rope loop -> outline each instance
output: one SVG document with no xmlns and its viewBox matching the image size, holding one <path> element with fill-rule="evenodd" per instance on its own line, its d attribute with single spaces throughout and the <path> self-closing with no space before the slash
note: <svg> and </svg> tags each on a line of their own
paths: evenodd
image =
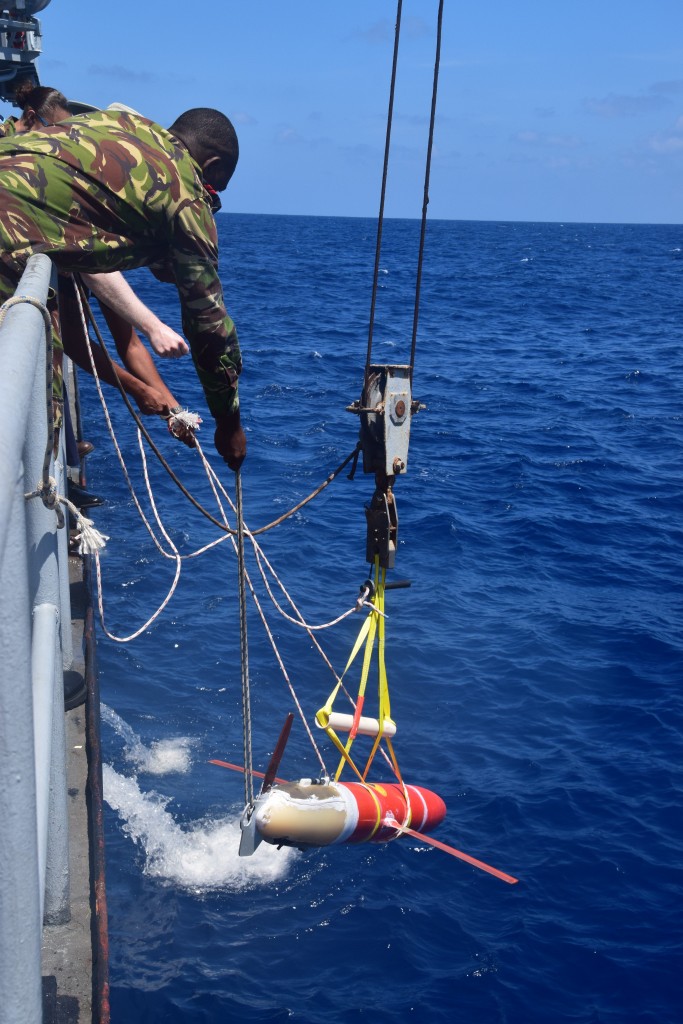
<svg viewBox="0 0 683 1024">
<path fill-rule="evenodd" d="M 47 481 L 40 481 L 32 492 L 27 492 L 24 496 L 25 500 L 30 500 L 34 498 L 39 498 L 42 500 L 44 507 L 50 511 L 54 511 L 57 517 L 57 528 L 62 529 L 65 525 L 65 518 L 59 503 L 65 501 L 59 494 L 57 488 L 57 483 L 54 477 L 48 476 Z"/>
<path fill-rule="evenodd" d="M 59 506 L 57 504 L 58 500 L 57 485 L 55 478 L 50 476 L 47 485 L 42 485 L 40 492 L 40 496 L 45 507 L 52 510 Z"/>
<path fill-rule="evenodd" d="M 46 333 L 52 334 L 52 325 L 49 312 L 46 306 L 33 296 L 21 294 L 16 294 L 5 301 L 0 308 L 0 325 L 2 324 L 9 309 L 15 305 L 25 303 L 32 305 L 41 312 L 46 328 Z"/>
<path fill-rule="evenodd" d="M 47 485 L 39 483 L 34 491 L 25 493 L 24 497 L 26 501 L 36 498 L 40 498 L 47 509 L 55 512 L 57 519 L 57 528 L 62 529 L 65 525 L 65 515 L 60 505 L 64 505 L 76 519 L 76 539 L 78 543 L 78 551 L 82 554 L 94 554 L 105 547 L 106 542 L 110 538 L 95 528 L 93 521 L 83 515 L 80 509 L 67 498 L 59 494 L 56 481 L 53 477 L 49 477 Z"/>
</svg>

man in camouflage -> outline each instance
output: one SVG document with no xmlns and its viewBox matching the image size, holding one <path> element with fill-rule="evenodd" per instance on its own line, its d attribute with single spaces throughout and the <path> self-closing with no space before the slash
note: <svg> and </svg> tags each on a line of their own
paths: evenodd
<svg viewBox="0 0 683 1024">
<path fill-rule="evenodd" d="M 216 425 L 215 446 L 231 468 L 238 469 L 246 453 L 246 439 L 241 426 L 237 382 L 241 369 L 241 356 L 235 326 L 225 310 L 217 266 L 217 235 L 212 213 L 213 196 L 226 188 L 238 160 L 238 143 L 232 124 L 223 114 L 210 108 L 196 108 L 182 114 L 168 130 L 138 115 L 118 110 L 99 111 L 75 117 L 40 131 L 0 140 L 0 302 L 13 292 L 30 254 L 47 252 L 60 272 L 104 273 L 148 265 L 159 279 L 176 284 L 181 305 L 183 330 L 190 344 L 194 364 Z"/>
</svg>

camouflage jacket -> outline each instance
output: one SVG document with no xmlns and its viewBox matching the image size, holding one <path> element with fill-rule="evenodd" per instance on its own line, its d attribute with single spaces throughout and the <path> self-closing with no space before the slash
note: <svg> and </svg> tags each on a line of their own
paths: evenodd
<svg viewBox="0 0 683 1024">
<path fill-rule="evenodd" d="M 78 116 L 44 129 L 0 139 L 0 259 L 6 272 L 18 277 L 31 253 L 46 252 L 61 271 L 105 272 L 149 265 L 161 280 L 174 280 L 180 297 L 183 327 L 210 411 L 215 416 L 238 407 L 237 381 L 242 365 L 236 329 L 225 309 L 218 272 L 217 232 L 199 168 L 183 144 L 162 127 L 144 118 L 120 111 L 100 111 Z"/>
<path fill-rule="evenodd" d="M 16 134 L 16 124 L 17 118 L 10 116 L 0 123 L 0 138 L 12 136 Z"/>
</svg>

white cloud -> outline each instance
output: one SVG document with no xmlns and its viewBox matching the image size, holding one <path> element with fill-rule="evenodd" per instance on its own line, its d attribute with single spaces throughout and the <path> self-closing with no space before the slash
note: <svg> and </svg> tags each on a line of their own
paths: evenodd
<svg viewBox="0 0 683 1024">
<path fill-rule="evenodd" d="M 670 131 L 653 135 L 648 139 L 647 144 L 648 148 L 653 152 L 662 155 L 677 153 L 683 151 L 683 115 L 680 115 L 675 121 Z"/>
<path fill-rule="evenodd" d="M 581 145 L 581 141 L 577 136 L 569 135 L 555 134 L 532 131 L 520 131 L 513 135 L 513 140 L 522 144 L 536 146 L 546 148 L 576 148 Z"/>
<path fill-rule="evenodd" d="M 588 98 L 583 101 L 583 106 L 586 111 L 597 116 L 607 118 L 630 117 L 661 109 L 671 101 L 660 95 L 644 95 L 636 96 L 609 94 L 602 98 Z"/>
<path fill-rule="evenodd" d="M 239 111 L 238 112 L 230 114 L 230 118 L 234 123 L 242 125 L 254 125 L 258 124 L 257 119 L 247 112 Z"/>
</svg>

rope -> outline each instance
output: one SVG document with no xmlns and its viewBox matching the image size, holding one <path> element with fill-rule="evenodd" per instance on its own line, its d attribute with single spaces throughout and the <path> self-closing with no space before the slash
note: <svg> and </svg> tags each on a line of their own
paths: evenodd
<svg viewBox="0 0 683 1024">
<path fill-rule="evenodd" d="M 294 687 L 288 674 L 262 607 L 248 572 L 245 569 L 245 578 L 251 594 L 279 666 L 310 742 L 320 763 L 323 774 L 327 776 L 327 768 L 317 745 Z M 205 456 L 198 441 L 196 446 L 213 490 L 218 505 L 224 520 L 228 522 L 218 493 L 219 489 L 230 504 L 232 509 L 236 512 L 235 506 Z M 314 644 L 334 675 L 334 670 L 313 634 L 309 633 Z M 253 544 L 259 546 L 247 529 L 245 524 L 244 531 L 251 539 Z M 237 554 L 237 543 L 234 536 L 230 536 L 233 548 Z M 225 535 L 206 547 L 212 546 L 226 539 Z M 290 598 L 293 607 L 300 615 L 293 602 Z"/>
<path fill-rule="evenodd" d="M 294 625 L 304 628 L 308 631 L 321 631 L 333 627 L 351 615 L 357 612 L 365 606 L 383 615 L 376 606 L 367 600 L 357 602 L 349 609 L 330 621 L 322 624 L 312 625 L 300 618 L 296 619 L 292 617 L 282 608 L 273 594 L 262 566 L 262 551 L 252 536 L 257 564 L 267 592 L 274 606 L 281 616 Z M 276 574 L 269 564 L 269 569 L 278 583 L 282 586 Z"/>
<path fill-rule="evenodd" d="M 368 340 L 365 371 L 365 379 L 367 380 L 371 363 L 372 347 L 380 261 L 386 187 L 390 149 L 391 132 L 393 120 L 393 111 L 400 33 L 402 6 L 402 0 L 398 0 L 397 8 L 391 78 L 382 180 L 377 232 L 375 258 L 369 323 Z"/>
<path fill-rule="evenodd" d="M 78 281 L 77 297 L 92 370 L 111 437 L 133 500 L 144 524 L 160 553 L 176 562 L 176 573 L 166 598 L 146 623 L 128 637 L 118 637 L 107 630 L 104 619 L 103 593 L 100 561 L 97 550 L 95 554 L 99 612 L 103 630 L 109 638 L 122 643 L 136 638 L 149 627 L 167 605 L 176 589 L 183 559 L 196 557 L 230 537 L 234 548 L 242 550 L 241 585 L 244 592 L 244 582 L 248 586 L 293 699 L 325 776 L 327 770 L 286 669 L 243 561 L 243 538 L 246 534 L 254 547 L 257 564 L 271 601 L 284 617 L 307 630 L 311 639 L 337 681 L 342 682 L 313 634 L 314 629 L 329 628 L 363 606 L 382 614 L 371 602 L 366 601 L 367 593 L 361 596 L 352 608 L 331 622 L 313 627 L 306 622 L 262 551 L 255 537 L 279 524 L 303 507 L 333 481 L 351 460 L 358 457 L 359 444 L 316 490 L 272 523 L 253 531 L 247 529 L 242 516 L 238 511 L 238 530 L 230 529 L 217 489 L 221 491 L 235 511 L 235 506 L 206 458 L 195 436 L 195 444 L 223 518 L 222 524 L 209 513 L 187 492 L 168 465 L 141 422 L 115 374 L 119 389 L 138 427 L 138 441 L 147 492 L 155 519 L 172 552 L 165 551 L 155 534 L 139 502 L 116 437 L 94 362 L 90 338 L 84 311 L 85 305 L 99 342 L 115 373 L 114 365 L 104 343 L 82 287 Z M 173 480 L 196 507 L 222 530 L 223 535 L 196 551 L 186 555 L 180 554 L 165 530 L 155 504 L 148 473 L 145 453 L 142 441 L 143 435 Z M 253 789 L 251 745 L 251 715 L 247 656 L 243 661 L 242 675 L 245 767 L 245 798 L 248 806 L 253 803 Z M 262 562 L 266 565 L 289 601 L 299 619 L 293 619 L 282 610 L 268 585 Z M 176 417 L 182 424 L 196 430 L 200 419 L 187 410 L 174 411 L 170 422 Z M 241 596 L 241 644 L 246 652 L 246 611 L 242 614 L 245 598 Z M 342 688 L 352 704 L 353 700 L 342 684 Z M 242 532 L 242 541 L 234 537 Z M 242 485 L 237 473 L 236 484 Z"/>
<path fill-rule="evenodd" d="M 46 485 L 42 480 L 33 491 L 24 493 L 25 501 L 40 497 L 46 509 L 55 511 L 58 519 L 58 528 L 64 528 L 64 516 L 59 505 L 63 504 L 76 519 L 76 538 L 78 542 L 78 549 L 81 554 L 94 554 L 104 546 L 109 537 L 95 528 L 93 521 L 82 514 L 81 510 L 68 499 L 58 493 L 56 478 L 50 476 Z"/>
<path fill-rule="evenodd" d="M 331 621 L 317 625 L 313 625 L 306 622 L 255 538 L 256 531 L 251 531 L 244 525 L 245 534 L 250 540 L 254 549 L 255 559 L 265 587 L 271 601 L 279 613 L 288 621 L 293 624 L 306 629 L 310 635 L 312 631 L 320 631 L 336 625 L 355 612 L 361 611 L 364 606 L 383 614 L 377 607 L 368 600 L 369 588 L 365 588 L 360 596 L 352 607 Z M 220 490 L 235 512 L 235 507 L 220 480 L 206 458 L 197 440 L 196 446 L 217 500 L 220 507 L 220 500 L 217 493 L 216 488 Z M 284 611 L 273 594 L 263 567 L 264 563 L 295 611 L 298 617 L 294 619 Z"/>
<path fill-rule="evenodd" d="M 248 573 L 246 578 L 251 594 L 279 666 L 310 742 L 319 761 L 324 776 L 328 776 L 327 768 L 317 745 L 294 687 L 288 674 L 263 610 Z M 334 669 L 314 637 L 312 636 L 313 643 L 317 646 L 320 653 L 334 674 Z M 233 547 L 237 546 L 234 538 L 232 538 Z"/>
<path fill-rule="evenodd" d="M 436 47 L 429 130 L 426 162 L 420 239 L 417 266 L 413 323 L 410 362 L 410 382 L 412 386 L 417 336 L 423 260 L 426 231 L 427 209 L 429 201 L 429 188 L 433 142 L 441 46 L 443 7 L 443 0 L 440 0 L 437 19 Z"/>
<path fill-rule="evenodd" d="M 0 326 L 3 323 L 9 309 L 16 305 L 25 303 L 31 305 L 41 313 L 45 328 L 46 345 L 45 356 L 46 412 L 47 422 L 47 436 L 42 471 L 42 487 L 24 497 L 40 496 L 46 508 L 54 510 L 58 519 L 58 528 L 64 528 L 64 517 L 59 506 L 55 482 L 50 476 L 50 469 L 54 445 L 54 414 L 52 393 L 53 387 L 53 358 L 52 325 L 50 314 L 46 306 L 33 296 L 21 294 L 13 296 L 4 302 L 0 308 Z"/>
<path fill-rule="evenodd" d="M 313 644 L 336 680 L 335 694 L 341 689 L 354 709 L 358 706 L 344 685 L 343 680 L 337 673 L 313 632 L 317 628 L 326 628 L 326 626 L 314 627 L 306 623 L 300 611 L 255 538 L 245 525 L 244 532 L 252 542 L 258 566 L 267 592 L 276 608 L 282 613 L 287 620 L 306 629 Z M 279 665 L 310 742 L 318 758 L 324 776 L 328 776 L 328 771 L 281 657 L 263 610 L 248 573 L 246 573 L 247 583 Z M 220 480 L 206 458 L 197 440 L 196 446 L 223 517 L 225 514 L 217 491 L 220 490 L 235 512 L 235 506 Z M 282 612 L 270 589 L 260 562 L 264 563 L 284 594 L 299 619 L 294 619 Z M 330 624 L 341 620 L 353 611 L 359 611 L 363 607 L 367 607 L 381 617 L 385 617 L 385 612 L 377 606 L 366 600 L 370 589 L 365 587 L 356 603 L 355 607 Z M 400 774 L 392 751 L 392 760 L 381 746 L 379 752 L 400 782 Z M 354 765 L 360 782 L 365 785 L 364 778 Z M 225 538 L 220 538 L 210 544 L 207 548 L 221 542 Z M 236 551 L 235 538 L 231 537 L 233 545 Z M 182 557 L 194 557 L 190 555 Z"/>
<path fill-rule="evenodd" d="M 327 775 L 327 770 L 294 687 L 288 674 L 262 607 L 248 572 L 245 570 L 246 581 L 277 661 L 305 730 L 322 768 L 323 774 Z M 215 472 L 208 462 L 199 443 L 195 438 L 197 451 L 200 456 L 212 489 L 223 520 L 227 526 L 227 517 L 218 490 L 219 490 L 235 512 L 235 506 Z M 237 554 L 237 543 L 232 530 L 230 534 L 226 533 L 203 547 L 186 555 L 178 555 L 181 561 L 196 557 L 230 538 L 233 548 Z M 148 474 L 142 436 L 138 430 L 138 441 L 148 495 L 157 520 L 161 526 L 154 501 Z M 145 524 L 160 553 L 168 559 L 175 557 L 164 550 L 142 512 L 133 491 L 133 496 Z M 337 676 L 329 660 L 313 635 L 309 634 L 314 644 L 331 671 Z M 245 532 L 258 548 L 258 543 L 245 527 Z M 274 575 L 274 571 L 261 550 L 261 556 L 269 566 Z M 290 602 L 299 615 L 298 609 L 290 597 Z"/>
<path fill-rule="evenodd" d="M 139 515 L 157 549 L 164 557 L 176 560 L 176 576 L 166 597 L 157 611 L 136 631 L 128 637 L 119 637 L 109 632 L 105 624 L 101 584 L 101 567 L 97 559 L 96 574 L 98 585 L 98 602 L 103 630 L 110 639 L 123 643 L 134 639 L 147 629 L 167 605 L 175 591 L 179 576 L 179 560 L 196 557 L 222 542 L 226 537 L 218 538 L 202 548 L 187 555 L 180 555 L 165 531 L 157 511 L 148 475 L 146 458 L 142 441 L 142 426 L 136 414 L 138 443 L 148 497 L 157 523 L 173 552 L 169 554 L 161 545 L 145 514 L 139 501 L 116 436 L 94 361 L 83 310 L 82 297 L 79 290 L 77 294 L 83 327 L 86 333 L 88 351 L 92 369 L 111 439 L 130 493 Z M 306 624 L 302 617 L 296 620 L 287 615 L 274 598 L 260 561 L 262 553 L 254 537 L 258 531 L 246 531 L 254 547 L 258 566 L 270 597 L 278 611 L 289 621 L 310 630 L 324 629 L 336 624 L 360 608 L 359 603 L 329 623 L 313 626 Z M 223 517 L 223 524 L 211 516 L 212 521 L 228 535 L 234 535 L 236 531 L 229 528 L 216 488 L 218 486 L 235 511 L 230 498 L 205 456 L 196 436 L 195 447 L 200 457 Z M 196 414 L 181 409 L 169 417 L 172 431 L 175 420 L 195 431 L 201 421 Z M 307 499 L 288 512 L 288 516 L 306 503 Z M 277 580 L 277 575 L 269 564 L 270 570 Z M 146 439 L 151 439 L 145 430 Z"/>
<path fill-rule="evenodd" d="M 44 322 L 46 342 L 45 353 L 45 380 L 47 435 L 41 479 L 34 490 L 24 494 L 25 501 L 40 497 L 46 509 L 56 512 L 57 520 L 57 529 L 64 528 L 65 518 L 60 505 L 64 505 L 74 515 L 77 525 L 78 550 L 82 553 L 93 554 L 104 546 L 108 537 L 97 530 L 92 522 L 67 498 L 58 493 L 56 479 L 50 474 L 55 442 L 53 395 L 53 334 L 51 317 L 47 307 L 32 295 L 16 295 L 5 301 L 0 308 L 0 326 L 4 321 L 7 313 L 13 306 L 23 303 L 30 304 L 40 311 Z"/>
<path fill-rule="evenodd" d="M 198 511 L 224 532 L 236 533 L 218 520 L 202 506 L 200 502 L 191 494 L 177 476 L 164 457 L 147 430 L 127 395 L 118 377 L 115 365 L 105 344 L 88 300 L 85 288 L 78 276 L 74 275 L 77 296 L 79 300 L 79 307 L 94 376 L 98 379 L 92 355 L 90 338 L 83 310 L 84 305 L 88 312 L 88 317 L 96 335 L 98 342 L 110 364 L 118 389 L 132 417 L 158 459 L 173 481 Z M 313 492 L 292 508 L 270 523 L 255 530 L 254 534 L 264 533 L 284 522 L 316 497 L 337 477 L 361 449 L 358 443 L 355 448 L 325 480 Z"/>
</svg>

